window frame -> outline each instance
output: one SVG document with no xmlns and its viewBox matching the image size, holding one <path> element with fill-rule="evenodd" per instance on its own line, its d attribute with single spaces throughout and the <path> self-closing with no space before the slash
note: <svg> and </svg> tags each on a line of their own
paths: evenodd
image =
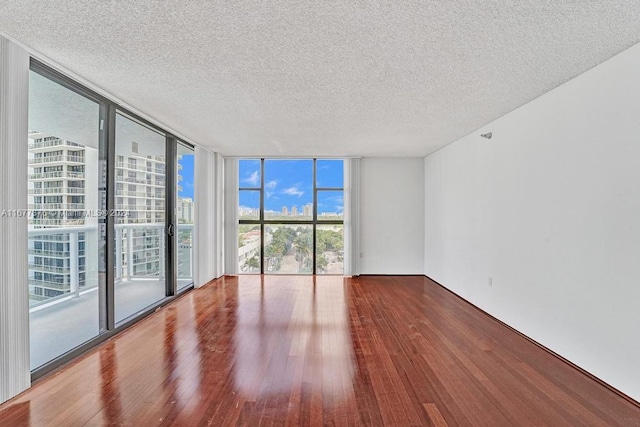
<svg viewBox="0 0 640 427">
<path fill-rule="evenodd" d="M 115 211 L 117 186 L 116 179 L 119 170 L 116 166 L 116 114 L 121 115 L 153 131 L 165 136 L 166 146 L 165 194 L 167 195 L 165 215 L 165 235 L 167 244 L 165 248 L 165 274 L 166 286 L 164 298 L 119 322 L 115 321 L 115 216 L 107 215 L 105 224 L 106 228 L 104 286 L 99 286 L 99 331 L 98 335 L 78 346 L 31 370 L 31 381 L 35 381 L 72 360 L 153 313 L 160 307 L 167 305 L 176 298 L 194 288 L 194 283 L 178 290 L 176 270 L 177 255 L 173 255 L 177 245 L 177 234 L 169 235 L 170 226 L 177 227 L 175 211 L 176 200 L 177 156 L 177 144 L 180 143 L 195 150 L 195 145 L 189 141 L 172 133 L 159 124 L 154 123 L 106 96 L 99 93 L 34 57 L 30 57 L 29 70 L 81 96 L 97 103 L 99 107 L 99 148 L 105 153 L 100 153 L 100 161 L 104 160 L 107 164 L 106 173 L 106 210 Z"/>
<path fill-rule="evenodd" d="M 252 220 L 246 219 L 238 219 L 238 225 L 260 225 L 260 274 L 265 274 L 264 266 L 265 250 L 264 244 L 265 230 L 265 225 L 312 225 L 312 270 L 311 275 L 317 275 L 317 225 L 342 225 L 344 234 L 344 215 L 342 219 L 318 219 L 318 193 L 325 191 L 341 191 L 344 196 L 344 180 L 342 187 L 317 187 L 317 161 L 331 158 L 320 158 L 314 157 L 310 159 L 305 157 L 295 158 L 256 158 L 246 157 L 238 160 L 260 160 L 260 187 L 245 187 L 238 185 L 238 197 L 242 191 L 259 191 L 260 195 L 260 204 L 259 219 Z M 265 160 L 312 160 L 312 176 L 313 194 L 312 219 L 289 220 L 277 219 L 265 219 L 264 210 L 265 212 Z M 331 160 L 343 160 L 343 175 L 344 173 L 344 159 L 340 159 L 336 158 Z"/>
</svg>

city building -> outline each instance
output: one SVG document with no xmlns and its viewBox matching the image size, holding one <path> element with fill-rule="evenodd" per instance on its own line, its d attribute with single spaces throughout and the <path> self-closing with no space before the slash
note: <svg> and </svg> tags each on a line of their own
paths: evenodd
<svg viewBox="0 0 640 427">
<path fill-rule="evenodd" d="M 179 198 L 178 203 L 178 220 L 183 223 L 190 224 L 194 223 L 194 212 L 193 199 L 191 198 L 186 197 L 182 198 Z"/>
<path fill-rule="evenodd" d="M 36 305 L 41 302 L 70 293 L 77 293 L 87 287 L 86 267 L 96 260 L 83 251 L 86 244 L 95 241 L 95 236 L 81 226 L 96 224 L 98 218 L 85 216 L 87 207 L 97 208 L 97 195 L 95 191 L 86 192 L 86 187 L 96 189 L 96 171 L 85 171 L 86 160 L 94 161 L 97 155 L 96 150 L 77 143 L 35 131 L 29 131 L 29 138 L 29 281 L 29 295 L 30 305 Z"/>
<path fill-rule="evenodd" d="M 313 2 L 237 5 L 207 3 L 104 2 L 89 8 L 64 0 L 49 8 L 38 2 L 10 2 L 0 9 L 0 309 L 0 403 L 27 392 L 1 408 L 17 411 L 12 423 L 51 422 L 49 411 L 65 411 L 57 421 L 132 424 L 141 413 L 170 423 L 200 403 L 200 423 L 222 422 L 216 409 L 226 407 L 234 421 L 275 423 L 277 415 L 296 409 L 290 424 L 314 418 L 325 424 L 469 424 L 503 425 L 550 423 L 619 425 L 639 423 L 634 416 L 599 418 L 617 396 L 637 408 L 640 397 L 640 341 L 633 339 L 640 323 L 637 256 L 640 251 L 639 124 L 640 92 L 640 3 L 594 0 L 582 2 L 401 2 L 361 4 Z M 345 280 L 335 279 L 336 295 L 344 295 L 366 276 L 377 277 L 367 291 L 395 286 L 395 297 L 410 302 L 403 277 L 429 278 L 460 298 L 447 305 L 414 282 L 420 304 L 412 311 L 402 304 L 367 310 L 361 297 L 340 305 L 323 293 L 325 277 L 311 281 L 314 293 L 289 312 L 281 309 L 300 288 L 277 288 L 259 277 L 237 278 L 258 271 L 253 257 L 285 258 L 297 268 L 326 268 L 293 253 L 297 246 L 343 263 Z M 318 198 L 318 186 L 285 186 L 258 174 L 239 180 L 240 159 L 344 159 L 342 182 L 321 181 L 325 189 L 344 188 L 344 211 L 332 203 L 309 224 L 299 224 L 310 210 L 304 203 Z M 493 346 L 515 330 L 549 351 L 557 365 L 570 362 L 615 392 L 586 411 L 577 410 L 589 394 L 572 394 L 577 383 L 546 375 L 550 364 L 519 365 L 520 346 L 508 347 L 514 358 L 499 358 Z M 98 379 L 85 391 L 92 404 L 57 396 L 33 382 L 86 352 Z M 195 201 L 190 214 L 174 188 L 180 188 L 177 146 L 182 143 L 194 150 Z M 359 342 L 337 331 L 335 319 L 345 319 L 355 334 L 394 319 L 405 319 L 387 343 L 374 334 Z M 404 382 L 431 370 L 427 357 L 451 362 L 440 372 L 470 374 L 452 384 L 441 378 L 409 391 Z M 124 335 L 136 335 L 146 315 L 163 341 L 143 349 L 113 345 Z M 343 229 L 343 249 L 321 250 L 306 237 L 335 229 L 314 228 L 318 219 Z M 363 379 L 364 363 L 378 347 L 392 352 L 387 368 Z M 461 328 L 462 308 L 470 304 L 500 322 Z M 219 402 L 206 402 L 217 383 L 205 377 L 210 361 L 222 362 L 212 368 L 230 378 Z M 519 391 L 488 389 L 512 374 L 544 385 Z M 375 412 L 336 408 L 351 391 L 375 402 Z M 257 203 L 240 206 L 238 192 L 270 184 Z M 31 361 L 44 343 L 65 343 L 65 350 Z M 126 217 L 104 219 L 78 213 L 92 209 L 126 212 Z M 152 374 L 129 377 L 129 389 L 121 379 L 142 360 Z M 206 293 L 208 300 L 177 312 L 175 303 Z M 276 242 L 280 254 L 265 254 L 276 231 L 290 239 Z M 118 123 L 124 116 L 136 129 L 125 138 Z M 480 333 L 478 339 L 448 339 L 461 330 Z M 177 252 L 190 249 L 193 268 L 187 270 Z M 477 412 L 483 403 L 498 409 L 494 419 Z M 494 358 L 494 369 L 479 370 L 474 361 Z M 292 196 L 265 210 L 265 197 Z M 411 346 L 421 335 L 431 338 L 430 346 Z M 180 225 L 191 225 L 192 243 L 181 233 Z M 303 378 L 300 390 L 290 391 L 291 378 Z M 277 280 L 290 286 L 297 279 L 282 274 Z M 147 393 L 169 384 L 157 400 Z M 203 318 L 208 319 L 205 330 L 190 327 Z M 287 332 L 307 332 L 292 343 Z M 337 348 L 347 348 L 344 358 L 332 358 Z M 508 415 L 509 404 L 522 409 L 519 415 Z M 180 274 L 194 276 L 180 289 Z M 297 322 L 290 328 L 281 321 L 288 315 Z M 160 149 L 150 150 L 152 138 L 160 139 Z M 296 365 L 303 348 L 310 357 Z M 75 371 L 75 364 L 49 381 Z M 264 371 L 272 381 L 257 382 Z M 394 401 L 406 394 L 406 407 Z"/>
<path fill-rule="evenodd" d="M 117 221 L 122 224 L 159 224 L 160 227 L 139 226 L 129 227 L 116 227 L 116 240 L 121 241 L 119 255 L 116 265 L 116 278 L 121 279 L 131 279 L 135 277 L 154 277 L 163 275 L 164 266 L 162 261 L 164 248 L 162 235 L 165 218 L 165 161 L 164 156 L 141 156 L 137 154 L 137 142 L 131 142 L 131 152 L 118 154 L 116 160 L 116 210 L 121 211 L 126 215 Z"/>
</svg>

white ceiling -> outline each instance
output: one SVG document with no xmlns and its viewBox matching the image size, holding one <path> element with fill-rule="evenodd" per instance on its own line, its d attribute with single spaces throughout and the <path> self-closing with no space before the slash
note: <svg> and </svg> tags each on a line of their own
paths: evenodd
<svg viewBox="0 0 640 427">
<path fill-rule="evenodd" d="M 399 1 L 236 1 L 14 0 L 0 2 L 0 31 L 49 58 L 194 141 L 226 155 L 307 156 L 418 156 L 431 152 L 471 132 L 570 79 L 640 41 L 640 1 L 587 0 Z"/>
</svg>

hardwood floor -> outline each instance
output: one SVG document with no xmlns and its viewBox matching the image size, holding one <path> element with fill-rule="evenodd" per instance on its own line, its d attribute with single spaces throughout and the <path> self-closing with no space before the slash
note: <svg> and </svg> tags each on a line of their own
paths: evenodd
<svg viewBox="0 0 640 427">
<path fill-rule="evenodd" d="M 640 409 L 423 277 L 362 277 L 358 278 L 294 276 L 241 276 L 224 278 L 188 294 L 54 374 L 41 380 L 25 393 L 0 406 L 0 426 L 41 425 L 259 425 L 475 425 L 498 426 L 535 425 L 590 425 L 623 426 L 640 425 Z"/>
</svg>

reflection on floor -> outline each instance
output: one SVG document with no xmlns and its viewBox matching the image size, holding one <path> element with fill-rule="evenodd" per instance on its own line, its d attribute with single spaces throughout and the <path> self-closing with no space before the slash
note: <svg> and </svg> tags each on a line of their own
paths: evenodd
<svg viewBox="0 0 640 427">
<path fill-rule="evenodd" d="M 37 384 L 0 408 L 0 425 L 293 425 L 474 425 L 497 426 L 534 425 L 640 425 L 640 408 L 509 329 L 426 278 L 388 276 L 349 278 L 333 276 L 251 276 L 226 277 L 186 294 Z"/>
</svg>

